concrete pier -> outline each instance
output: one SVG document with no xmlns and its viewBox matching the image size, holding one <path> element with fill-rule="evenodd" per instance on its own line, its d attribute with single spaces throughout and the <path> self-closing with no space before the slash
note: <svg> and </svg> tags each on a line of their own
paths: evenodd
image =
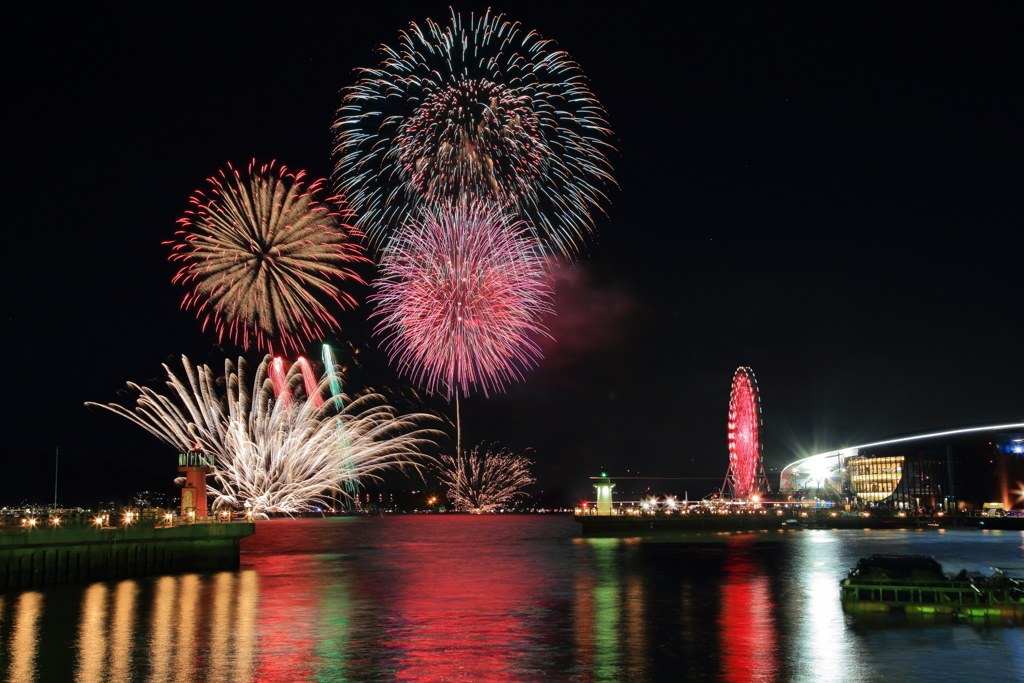
<svg viewBox="0 0 1024 683">
<path fill-rule="evenodd" d="M 0 534 L 0 590 L 36 588 L 51 584 L 108 580 L 172 572 L 228 570 L 238 568 L 241 539 L 256 532 L 253 522 L 183 524 L 165 527 L 142 523 L 112 528 L 84 527 L 26 529 Z"/>
<path fill-rule="evenodd" d="M 667 531 L 694 532 L 748 531 L 807 528 L 829 529 L 943 528 L 962 529 L 1024 530 L 1024 518 L 1011 518 L 968 516 L 924 516 L 871 513 L 868 517 L 857 514 L 834 513 L 827 509 L 805 511 L 789 510 L 782 514 L 768 510 L 737 510 L 726 513 L 700 510 L 682 514 L 649 513 L 601 515 L 591 508 L 586 511 L 577 510 L 575 520 L 582 524 L 583 535 L 625 535 L 637 533 Z"/>
</svg>

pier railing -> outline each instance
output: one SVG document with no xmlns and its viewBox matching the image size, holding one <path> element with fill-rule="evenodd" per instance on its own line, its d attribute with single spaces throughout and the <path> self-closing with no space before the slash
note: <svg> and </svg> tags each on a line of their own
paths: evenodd
<svg viewBox="0 0 1024 683">
<path fill-rule="evenodd" d="M 197 524 L 221 524 L 253 522 L 252 513 L 230 509 L 221 509 L 208 516 L 201 516 L 191 512 L 181 515 L 178 509 L 148 508 L 129 508 L 118 510 L 104 510 L 94 511 L 75 508 L 58 510 L 14 509 L 0 510 L 0 533 L 18 533 L 46 529 L 79 528 L 95 527 L 105 529 L 127 528 L 136 526 L 163 528 Z"/>
</svg>

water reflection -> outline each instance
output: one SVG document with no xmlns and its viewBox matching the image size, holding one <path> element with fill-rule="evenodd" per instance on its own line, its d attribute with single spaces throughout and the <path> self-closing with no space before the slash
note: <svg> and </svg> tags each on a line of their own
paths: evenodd
<svg viewBox="0 0 1024 683">
<path fill-rule="evenodd" d="M 135 602 L 138 591 L 138 584 L 134 581 L 127 580 L 118 584 L 115 590 L 111 640 L 110 683 L 126 683 L 133 679 L 134 669 L 132 662 L 132 650 L 136 607 Z"/>
<path fill-rule="evenodd" d="M 32 591 L 20 594 L 15 606 L 15 616 L 10 646 L 9 680 L 13 683 L 27 683 L 36 680 L 36 651 L 38 643 L 37 628 L 43 609 L 43 597 L 41 593 Z"/>
<path fill-rule="evenodd" d="M 72 680 L 82 683 L 124 683 L 147 680 L 155 683 L 250 680 L 256 651 L 256 607 L 258 600 L 258 579 L 253 570 L 206 577 L 196 575 L 170 576 L 152 580 L 127 580 L 116 583 L 96 583 L 80 588 L 64 588 L 54 591 L 55 604 L 50 617 L 43 614 L 44 592 L 25 591 L 9 602 L 0 598 L 0 642 L 0 657 L 8 681 Z M 61 637 L 45 638 L 72 627 L 65 642 L 75 644 L 70 653 L 58 648 L 59 657 L 47 656 L 45 652 L 61 645 Z M 77 605 L 67 599 L 77 594 Z M 68 619 L 69 614 L 78 614 L 77 621 Z M 8 610 L 14 614 L 8 626 Z M 43 656 L 36 651 L 43 645 Z"/>
<path fill-rule="evenodd" d="M 837 567 L 837 549 L 841 536 L 827 530 L 812 530 L 799 534 L 792 565 L 797 574 L 796 579 L 799 590 L 794 595 L 799 618 L 796 624 L 798 634 L 790 649 L 797 675 L 804 681 L 816 676 L 832 680 L 850 679 L 861 680 L 856 664 L 850 657 L 850 646 L 845 617 L 839 598 L 837 575 L 842 577 L 846 568 L 841 564 Z"/>
<path fill-rule="evenodd" d="M 199 577 L 193 574 L 182 576 L 178 582 L 177 608 L 174 620 L 171 624 L 176 624 L 175 642 L 173 648 L 175 653 L 174 670 L 174 683 L 190 683 L 193 679 L 193 667 L 195 663 L 194 653 L 197 646 L 195 635 L 197 624 L 197 597 L 199 586 Z M 161 628 L 170 627 L 161 623 Z"/>
<path fill-rule="evenodd" d="M 399 567 L 402 579 L 390 601 L 384 637 L 390 648 L 396 681 L 431 681 L 498 682 L 534 680 L 528 670 L 543 663 L 529 661 L 530 645 L 526 616 L 534 600 L 529 583 L 523 580 L 523 568 L 498 556 L 468 561 L 464 556 L 445 553 L 434 543 L 404 545 Z"/>
<path fill-rule="evenodd" d="M 648 667 L 648 659 L 646 655 L 646 649 L 649 645 L 648 620 L 645 615 L 644 580 L 642 576 L 631 575 L 626 578 L 624 586 L 625 590 L 623 600 L 625 636 L 626 670 L 629 680 L 640 680 Z"/>
<path fill-rule="evenodd" d="M 75 680 L 80 683 L 119 682 L 133 680 L 132 649 L 136 607 L 135 602 L 138 586 L 135 581 L 123 581 L 114 588 L 112 614 L 110 590 L 106 584 L 93 584 L 84 591 L 78 638 L 78 656 Z"/>
<path fill-rule="evenodd" d="M 837 583 L 858 557 L 875 552 L 933 554 L 963 566 L 1020 565 L 1023 546 L 996 535 L 808 531 L 764 535 L 708 534 L 694 538 L 576 539 L 571 520 L 534 518 L 432 518 L 339 522 L 295 520 L 263 526 L 244 559 L 246 570 L 207 575 L 191 574 L 29 591 L 0 598 L 0 676 L 12 681 L 136 681 L 196 683 L 238 681 L 608 681 L 689 680 L 756 681 L 881 680 L 912 662 L 902 681 L 962 680 L 983 669 L 1018 672 L 1024 659 L 1018 629 L 975 628 L 961 624 L 865 625 L 842 613 Z"/>
<path fill-rule="evenodd" d="M 241 572 L 238 580 L 237 607 L 235 620 L 233 625 L 234 641 L 232 650 L 234 654 L 233 681 L 244 681 L 249 680 L 256 653 L 256 618 L 259 586 L 257 573 L 252 570 Z"/>
<path fill-rule="evenodd" d="M 740 538 L 729 542 L 729 552 L 725 563 L 724 580 L 721 589 L 721 609 L 718 620 L 719 626 L 722 675 L 721 680 L 736 683 L 775 681 L 778 669 L 778 656 L 776 639 L 775 606 L 770 588 L 769 576 L 758 563 L 749 544 Z"/>
<path fill-rule="evenodd" d="M 168 677 L 172 652 L 172 637 L 170 625 L 174 623 L 174 606 L 177 589 L 177 578 L 167 576 L 157 580 L 150 622 L 150 647 L 151 671 L 149 679 L 151 683 L 164 683 Z"/>
<path fill-rule="evenodd" d="M 576 669 L 593 672 L 595 681 L 614 681 L 618 672 L 620 655 L 619 651 L 620 580 L 616 566 L 618 547 L 623 541 L 617 538 L 589 538 L 580 542 L 592 551 L 592 561 L 595 575 L 582 575 L 576 584 L 575 630 L 577 635 L 578 651 Z"/>
<path fill-rule="evenodd" d="M 234 575 L 224 572 L 214 578 L 214 601 L 210 620 L 211 624 L 211 647 L 208 680 L 212 683 L 218 683 L 229 679 L 230 673 L 230 636 L 233 626 L 231 597 L 235 592 L 234 586 L 236 579 Z"/>
<path fill-rule="evenodd" d="M 78 654 L 78 668 L 75 679 L 78 683 L 96 683 L 102 680 L 105 674 L 106 654 L 107 599 L 108 587 L 104 584 L 93 584 L 86 589 L 83 602 L 82 613 L 79 623 Z"/>
<path fill-rule="evenodd" d="M 255 677 L 262 681 L 290 681 L 311 680 L 317 663 L 316 648 L 316 634 L 324 630 L 319 606 L 322 593 L 330 589 L 319 583 L 317 573 L 309 570 L 312 558 L 291 554 L 282 554 L 264 558 L 261 563 L 261 570 L 259 614 L 257 619 L 261 656 L 256 664 Z"/>
</svg>

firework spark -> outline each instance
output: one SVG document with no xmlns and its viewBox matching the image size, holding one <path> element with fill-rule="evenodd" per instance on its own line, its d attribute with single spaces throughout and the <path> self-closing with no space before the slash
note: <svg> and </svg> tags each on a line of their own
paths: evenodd
<svg viewBox="0 0 1024 683">
<path fill-rule="evenodd" d="M 526 457 L 514 454 L 504 448 L 495 453 L 477 447 L 461 457 L 442 455 L 437 470 L 441 482 L 448 486 L 448 497 L 457 510 L 485 514 L 526 494 L 521 489 L 535 482 L 528 469 L 532 462 Z"/>
<path fill-rule="evenodd" d="M 384 255 L 373 301 L 379 305 L 372 316 L 379 317 L 378 331 L 385 335 L 387 351 L 402 371 L 431 391 L 441 391 L 450 397 L 457 389 L 466 395 L 473 386 L 487 393 L 523 376 L 522 370 L 533 366 L 542 354 L 532 335 L 547 334 L 539 318 L 552 311 L 552 293 L 545 265 L 524 225 L 479 202 L 464 202 L 454 206 L 425 209 Z"/>
<path fill-rule="evenodd" d="M 607 157 L 609 131 L 603 109 L 591 92 L 578 65 L 563 51 L 554 50 L 551 42 L 489 11 L 466 24 L 454 10 L 448 27 L 430 20 L 401 33 L 399 48 L 382 47 L 385 59 L 377 68 L 363 69 L 360 81 L 347 90 L 335 124 L 336 184 L 351 200 L 370 236 L 380 245 L 389 242 L 388 232 L 403 224 L 406 208 L 454 199 L 463 193 L 485 198 L 522 217 L 536 229 L 544 249 L 572 256 L 593 227 L 592 214 L 605 199 L 599 186 L 613 182 Z"/>
<path fill-rule="evenodd" d="M 421 450 L 438 434 L 421 426 L 429 415 L 397 415 L 380 394 L 369 394 L 345 403 L 343 411 L 335 409 L 336 401 L 318 401 L 304 393 L 303 363 L 294 363 L 284 377 L 289 399 L 278 399 L 270 373 L 273 360 L 268 355 L 258 368 L 250 386 L 244 358 L 236 365 L 226 360 L 222 393 L 217 390 L 222 381 L 206 366 L 194 366 L 183 356 L 184 378 L 166 367 L 170 397 L 129 382 L 129 387 L 139 393 L 134 410 L 115 404 L 103 405 L 91 403 L 125 417 L 173 447 L 187 451 L 198 443 L 202 450 L 215 456 L 214 484 L 210 487 L 217 495 L 214 505 L 248 506 L 260 513 L 273 512 L 293 513 L 326 505 L 333 494 L 343 494 L 346 479 L 374 479 L 390 467 L 420 466 Z M 315 393 L 326 393 L 337 368 L 330 368 Z"/>
<path fill-rule="evenodd" d="M 324 326 L 336 330 L 339 324 L 325 305 L 327 299 L 341 308 L 353 307 L 356 301 L 337 287 L 333 281 L 362 280 L 349 266 L 366 261 L 361 245 L 351 240 L 361 234 L 340 222 L 347 214 L 332 211 L 326 202 L 342 203 L 338 196 L 319 201 L 323 180 L 305 185 L 304 172 L 292 173 L 273 163 L 257 167 L 253 161 L 245 175 L 230 166 L 209 180 L 209 191 L 197 191 L 190 200 L 193 207 L 179 222 L 183 227 L 173 242 L 171 259 L 184 264 L 173 280 L 190 288 L 182 307 L 196 309 L 204 328 L 211 324 L 220 339 L 227 337 L 246 349 L 255 348 L 271 352 L 275 342 L 279 350 L 299 352 L 302 344 L 324 336 Z"/>
</svg>

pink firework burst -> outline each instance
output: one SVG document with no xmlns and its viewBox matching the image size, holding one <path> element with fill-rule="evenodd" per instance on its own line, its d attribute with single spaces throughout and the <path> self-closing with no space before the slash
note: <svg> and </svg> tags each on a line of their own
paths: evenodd
<svg viewBox="0 0 1024 683">
<path fill-rule="evenodd" d="M 464 201 L 457 204 L 425 209 L 406 227 L 385 254 L 381 264 L 382 279 L 376 283 L 378 331 L 385 335 L 387 352 L 403 371 L 428 389 L 451 396 L 457 388 L 465 395 L 474 387 L 486 393 L 501 389 L 505 383 L 522 378 L 522 370 L 534 366 L 542 354 L 533 337 L 547 334 L 540 318 L 552 311 L 552 293 L 545 262 L 526 225 L 503 214 L 488 203 Z"/>
<path fill-rule="evenodd" d="M 181 305 L 196 309 L 204 328 L 211 324 L 220 339 L 227 337 L 246 349 L 253 347 L 268 351 L 281 350 L 299 352 L 304 343 L 324 336 L 324 326 L 335 330 L 339 325 L 325 303 L 343 308 L 355 306 L 355 300 L 336 286 L 335 281 L 351 280 L 364 282 L 349 266 L 367 260 L 360 245 L 352 239 L 362 235 L 341 221 L 348 215 L 331 210 L 330 203 L 344 206 L 340 196 L 318 200 L 324 179 L 306 185 L 303 172 L 292 173 L 274 163 L 258 166 L 253 161 L 244 175 L 230 165 L 209 180 L 209 190 L 196 192 L 190 200 L 193 208 L 187 212 L 172 244 L 171 260 L 184 263 L 173 280 L 190 288 Z"/>
</svg>

